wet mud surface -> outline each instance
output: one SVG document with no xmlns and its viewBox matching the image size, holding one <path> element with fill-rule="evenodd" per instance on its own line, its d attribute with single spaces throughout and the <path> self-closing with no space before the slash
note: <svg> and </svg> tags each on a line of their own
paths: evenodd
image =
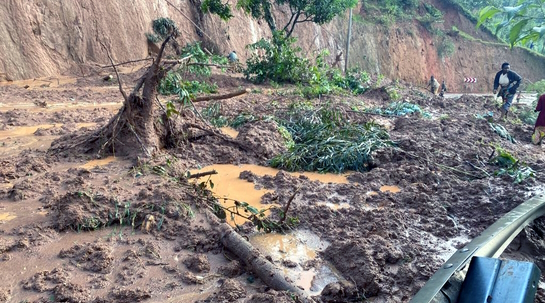
<svg viewBox="0 0 545 303">
<path fill-rule="evenodd" d="M 37 85 L 26 88 L 22 85 L 0 86 L 0 254 L 3 282 L 0 286 L 0 302 L 206 302 L 294 302 L 289 293 L 269 289 L 231 252 L 223 247 L 195 184 L 207 179 L 186 180 L 186 174 L 216 164 L 252 164 L 265 166 L 271 157 L 286 150 L 276 124 L 261 119 L 244 125 L 230 143 L 220 137 L 190 129 L 194 140 L 162 152 L 150 161 L 120 156 L 97 160 L 92 154 L 56 153 L 49 145 L 70 144 L 75 136 L 92 132 L 108 122 L 122 104 L 116 83 L 104 84 L 101 76 L 77 79 L 54 87 Z M 350 103 L 369 107 L 388 105 L 391 101 L 384 88 L 372 89 L 362 96 L 325 96 L 313 103 L 333 102 L 354 124 L 373 120 L 387 127 L 396 146 L 374 154 L 374 168 L 367 173 L 347 172 L 344 182 L 320 180 L 298 173 L 279 171 L 257 173 L 249 169 L 239 173 L 238 180 L 265 192 L 260 199 L 261 207 L 274 204 L 283 207 L 293 197 L 288 213 L 300 221 L 291 234 L 290 245 L 272 248 L 265 245 L 283 235 L 261 235 L 251 223 L 243 224 L 237 231 L 246 237 L 293 281 L 319 302 L 349 302 L 367 299 L 371 302 L 408 302 L 450 255 L 466 244 L 503 215 L 541 190 L 544 182 L 545 149 L 529 143 L 533 127 L 521 124 L 512 118 L 502 124 L 515 140 L 516 144 L 496 134 L 486 120 L 475 118 L 490 111 L 499 114 L 491 97 L 465 95 L 454 99 L 441 99 L 403 85 L 400 90 L 403 99 L 419 105 L 429 116 L 385 117 L 350 111 Z M 248 86 L 252 93 L 220 102 L 223 112 L 234 117 L 242 111 L 261 118 L 285 107 L 298 98 L 290 87 L 253 86 L 233 75 L 214 75 L 221 93 Z M 533 261 L 544 271 L 543 220 L 538 220 L 523 231 L 504 254 L 507 258 Z M 500 146 L 535 170 L 537 176 L 517 184 L 507 175 L 484 174 L 482 170 L 493 173 L 494 167 L 486 163 L 495 147 Z M 125 83 L 136 80 L 141 72 L 122 76 Z M 545 291 L 540 287 L 537 302 L 545 302 Z M 199 101 L 197 108 L 202 109 L 212 103 Z M 199 119 L 195 115 L 186 114 L 185 119 Z M 295 243 L 306 246 L 301 253 Z"/>
</svg>

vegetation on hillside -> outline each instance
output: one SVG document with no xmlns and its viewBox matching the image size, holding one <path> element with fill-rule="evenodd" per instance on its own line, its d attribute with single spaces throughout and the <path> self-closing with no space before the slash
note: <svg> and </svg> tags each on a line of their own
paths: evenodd
<svg viewBox="0 0 545 303">
<path fill-rule="evenodd" d="M 236 7 L 242 9 L 248 14 L 254 18 L 260 20 L 265 20 L 273 33 L 278 30 L 284 33 L 286 38 L 290 37 L 296 25 L 300 23 L 311 22 L 318 24 L 325 24 L 331 21 L 334 17 L 343 13 L 349 8 L 353 7 L 357 4 L 357 0 L 276 0 L 272 1 L 268 0 L 240 0 L 236 3 Z M 201 7 L 203 11 L 218 15 L 224 20 L 228 20 L 233 17 L 231 3 L 228 1 L 224 3 L 220 0 L 204 0 Z M 273 4 L 275 5 L 288 7 L 291 15 L 287 23 L 278 27 L 277 22 L 272 11 Z"/>
</svg>

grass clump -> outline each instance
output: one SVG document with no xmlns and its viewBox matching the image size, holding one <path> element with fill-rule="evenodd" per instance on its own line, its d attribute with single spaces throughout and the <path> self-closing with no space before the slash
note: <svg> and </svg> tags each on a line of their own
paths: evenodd
<svg viewBox="0 0 545 303">
<path fill-rule="evenodd" d="M 287 117 L 278 119 L 278 123 L 290 134 L 292 140 L 286 153 L 276 156 L 268 162 L 273 167 L 280 168 L 290 171 L 312 171 L 341 173 L 347 170 L 359 171 L 361 172 L 370 170 L 372 161 L 372 153 L 377 150 L 388 147 L 393 145 L 386 130 L 378 124 L 371 122 L 363 124 L 355 124 L 351 123 L 337 111 L 327 107 L 314 110 L 299 110 L 288 113 Z"/>
</svg>

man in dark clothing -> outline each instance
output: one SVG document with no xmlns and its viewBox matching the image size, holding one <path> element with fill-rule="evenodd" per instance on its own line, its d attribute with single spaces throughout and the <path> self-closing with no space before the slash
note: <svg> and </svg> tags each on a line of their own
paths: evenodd
<svg viewBox="0 0 545 303">
<path fill-rule="evenodd" d="M 442 97 L 444 97 L 444 94 L 447 90 L 446 83 L 445 85 L 445 80 L 443 80 L 441 84 L 441 88 L 439 96 L 440 95 Z"/>
<path fill-rule="evenodd" d="M 506 117 L 514 97 L 521 82 L 522 78 L 515 72 L 510 70 L 510 65 L 506 62 L 502 64 L 502 70 L 497 73 L 494 80 L 494 86 L 493 91 L 495 95 L 499 87 L 500 89 L 497 96 L 501 96 L 504 103 L 501 108 L 501 115 L 500 119 Z"/>
<path fill-rule="evenodd" d="M 536 145 L 540 143 L 545 136 L 545 94 L 540 96 L 535 112 L 539 112 L 539 114 L 536 120 L 534 132 L 532 136 L 532 143 L 536 144 Z"/>
</svg>

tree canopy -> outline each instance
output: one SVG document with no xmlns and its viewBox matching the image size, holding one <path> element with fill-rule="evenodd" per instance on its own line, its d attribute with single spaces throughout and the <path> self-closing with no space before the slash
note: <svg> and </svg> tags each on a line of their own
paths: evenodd
<svg viewBox="0 0 545 303">
<path fill-rule="evenodd" d="M 353 7 L 357 4 L 357 0 L 238 0 L 236 7 L 242 9 L 254 18 L 265 20 L 272 32 L 278 30 L 272 9 L 274 4 L 279 6 L 286 5 L 289 7 L 291 15 L 288 22 L 280 29 L 285 32 L 286 39 L 290 37 L 297 23 L 312 22 L 319 24 L 324 24 L 329 22 L 336 16 Z M 223 3 L 219 0 L 204 0 L 202 5 L 203 11 L 216 14 L 222 19 L 227 20 L 233 17 L 229 2 Z"/>
</svg>

